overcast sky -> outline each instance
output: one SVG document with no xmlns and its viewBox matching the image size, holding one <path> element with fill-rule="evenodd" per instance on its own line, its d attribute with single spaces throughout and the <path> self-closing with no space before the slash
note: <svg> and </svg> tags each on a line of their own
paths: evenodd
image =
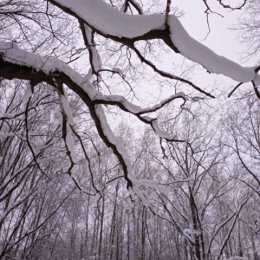
<svg viewBox="0 0 260 260">
<path fill-rule="evenodd" d="M 213 13 L 209 16 L 210 27 L 211 31 L 206 40 L 203 40 L 207 34 L 208 30 L 206 19 L 205 10 L 205 6 L 202 1 L 178 0 L 174 0 L 174 4 L 185 11 L 184 16 L 180 18 L 183 24 L 189 33 L 195 38 L 209 47 L 214 51 L 219 54 L 227 57 L 235 61 L 241 61 L 241 54 L 246 46 L 241 46 L 241 43 L 239 41 L 239 32 L 235 30 L 231 30 L 232 26 L 234 28 L 238 22 L 237 18 L 241 16 L 242 12 L 240 11 L 233 11 L 227 10 L 223 8 L 218 5 L 217 1 L 209 1 L 212 7 L 212 10 L 217 12 L 223 16 L 218 15 Z"/>
</svg>

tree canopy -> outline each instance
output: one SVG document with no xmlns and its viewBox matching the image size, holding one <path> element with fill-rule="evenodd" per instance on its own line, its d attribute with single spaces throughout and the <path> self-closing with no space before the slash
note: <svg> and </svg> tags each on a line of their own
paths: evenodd
<svg viewBox="0 0 260 260">
<path fill-rule="evenodd" d="M 93 259 L 105 259 L 106 238 L 112 246 L 122 238 L 135 248 L 139 258 L 128 248 L 127 259 L 188 259 L 222 259 L 234 256 L 257 255 L 256 247 L 259 243 L 259 216 L 257 212 L 260 184 L 258 170 L 260 158 L 259 127 L 260 65 L 244 66 L 216 53 L 204 44 L 192 37 L 182 24 L 182 14 L 173 1 L 101 0 L 1 0 L 0 5 L 0 161 L 1 168 L 0 183 L 0 229 L 6 234 L 0 237 L 0 257 L 36 254 L 28 248 L 37 248 L 36 235 L 44 239 L 44 231 L 52 239 L 50 231 L 52 227 L 62 229 L 63 222 L 57 217 L 64 211 L 75 226 L 75 216 L 87 216 L 87 234 L 90 222 L 96 229 L 92 235 L 85 234 L 81 247 L 81 258 L 92 255 Z M 227 1 L 215 0 L 221 10 L 245 13 L 238 28 L 244 32 L 242 40 L 249 43 L 247 53 L 253 62 L 257 62 L 259 35 L 258 2 L 243 0 L 235 5 Z M 158 242 L 166 239 L 157 237 L 158 233 L 152 223 L 159 225 L 164 222 L 172 228 L 171 236 L 175 238 L 176 253 L 160 255 Z M 220 15 L 207 0 L 200 0 L 204 7 L 205 21 L 210 28 L 210 15 Z M 123 245 L 109 251 L 110 259 L 123 259 Z M 129 200 L 128 204 L 138 201 L 132 215 L 123 207 L 122 200 Z M 231 82 L 228 87 L 222 88 L 221 83 L 213 84 L 217 74 Z M 130 243 L 130 230 L 140 235 L 140 246 Z M 218 112 L 210 108 L 212 102 L 224 104 Z M 253 211 L 255 215 L 246 220 L 245 207 Z M 250 230 L 244 239 L 235 237 L 242 232 L 242 225 L 244 230 Z M 84 251 L 84 242 L 91 238 L 91 246 Z M 112 227 L 109 232 L 104 230 L 110 220 Z M 73 196 L 79 200 L 77 206 L 73 207 Z M 74 209 L 70 217 L 65 205 Z M 94 217 L 89 213 L 96 202 Z M 106 223 L 104 217 L 107 213 L 111 219 Z M 205 76 L 194 76 L 197 70 Z M 130 214 L 134 222 L 132 227 L 129 222 Z M 146 250 L 145 245 L 149 242 L 151 250 Z M 122 228 L 116 236 L 116 226 Z M 69 259 L 81 259 L 72 254 Z M 203 82 L 205 77 L 210 78 L 211 82 Z M 124 239 L 124 227 L 128 234 Z M 77 228 L 73 226 L 72 237 Z M 17 217 L 13 225 L 11 219 Z M 209 222 L 213 215 L 214 223 Z M 160 95 L 166 89 L 167 94 Z M 236 195 L 236 186 L 240 191 Z M 88 202 L 84 204 L 84 195 Z M 235 203 L 233 210 L 231 200 Z M 149 237 L 150 231 L 154 240 Z"/>
</svg>

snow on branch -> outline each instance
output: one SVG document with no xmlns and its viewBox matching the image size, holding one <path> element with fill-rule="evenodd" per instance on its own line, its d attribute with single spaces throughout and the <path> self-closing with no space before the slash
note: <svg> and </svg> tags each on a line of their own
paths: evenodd
<svg viewBox="0 0 260 260">
<path fill-rule="evenodd" d="M 173 42 L 183 56 L 201 65 L 206 68 L 209 72 L 218 74 L 222 74 L 235 80 L 241 82 L 246 82 L 254 80 L 256 76 L 255 67 L 243 67 L 236 63 L 222 56 L 218 55 L 208 48 L 191 37 L 189 35 L 185 30 L 179 20 L 175 16 L 171 15 L 169 18 L 169 22 L 172 42 Z"/>
<path fill-rule="evenodd" d="M 181 99 L 185 102 L 186 98 L 183 92 L 173 95 L 154 106 L 144 109 L 131 103 L 121 96 L 114 95 L 106 96 L 96 90 L 92 84 L 85 78 L 66 64 L 60 60 L 55 58 L 43 57 L 12 46 L 12 43 L 4 42 L 0 42 L 0 77 L 7 79 L 12 79 L 16 78 L 20 79 L 33 81 L 35 83 L 46 82 L 57 89 L 57 82 L 61 85 L 66 84 L 70 89 L 80 96 L 82 100 L 88 107 L 93 120 L 94 120 L 98 133 L 106 145 L 111 148 L 122 166 L 125 178 L 129 187 L 133 187 L 135 179 L 132 173 L 131 164 L 129 157 L 124 147 L 118 141 L 111 129 L 108 123 L 103 109 L 101 105 L 106 104 L 116 105 L 125 111 L 134 114 L 143 122 L 150 125 L 160 137 L 170 139 L 171 137 L 161 130 L 156 119 L 145 116 L 143 114 L 156 111 L 175 99 Z M 73 158 L 71 158 L 72 164 L 77 162 L 74 150 L 71 129 L 74 123 L 72 114 L 66 97 L 64 94 L 60 96 L 62 109 L 64 113 L 65 123 L 65 133 L 64 137 L 67 148 Z"/>
<path fill-rule="evenodd" d="M 100 32 L 104 35 L 125 38 L 135 38 L 145 34 L 155 28 L 164 28 L 164 16 L 157 14 L 147 16 L 139 15 L 129 15 L 123 12 L 119 11 L 107 4 L 101 0 L 73 0 L 75 1 L 67 0 L 50 0 L 48 1 L 56 5 L 65 11 L 65 12 L 70 13 L 79 18 L 83 20 L 92 28 Z"/>
<path fill-rule="evenodd" d="M 32 77 L 38 77 L 37 81 L 45 81 L 50 84 L 56 86 L 57 79 L 68 86 L 85 100 L 88 106 L 91 104 L 95 106 L 103 104 L 116 105 L 126 112 L 136 115 L 142 122 L 150 124 L 155 131 L 160 137 L 165 138 L 165 134 L 159 134 L 162 133 L 155 119 L 143 115 L 149 113 L 154 112 L 160 109 L 164 106 L 177 99 L 182 99 L 185 104 L 187 98 L 183 92 L 172 95 L 153 106 L 148 108 L 142 108 L 130 102 L 122 96 L 116 95 L 104 95 L 96 90 L 89 81 L 67 65 L 67 64 L 56 58 L 43 57 L 17 48 L 12 48 L 12 43 L 0 42 L 0 53 L 2 54 L 0 64 L 2 63 L 2 69 L 0 69 L 0 75 L 8 79 L 16 78 L 32 80 Z M 61 99 L 61 103 L 69 124 L 73 126 L 73 117 L 66 97 L 62 94 Z M 20 67 L 19 71 L 7 71 L 7 67 L 12 64 Z M 22 66 L 32 71 L 31 74 L 22 73 Z M 168 134 L 166 138 L 170 138 Z"/>
<path fill-rule="evenodd" d="M 182 107 L 185 103 L 187 98 L 185 94 L 182 92 L 179 93 L 175 94 L 165 99 L 159 103 L 151 107 L 147 108 L 142 108 L 130 102 L 122 96 L 116 95 L 108 95 L 110 96 L 99 94 L 94 97 L 93 101 L 97 104 L 104 104 L 115 105 L 119 107 L 124 111 L 132 114 L 139 118 L 139 120 L 140 120 L 146 124 L 150 125 L 151 127 L 158 136 L 169 141 L 179 141 L 175 136 L 171 136 L 170 134 L 165 131 L 161 129 L 156 118 L 154 118 L 144 115 L 145 114 L 154 112 L 162 108 L 171 102 L 176 99 L 182 99 L 183 101 Z"/>
<path fill-rule="evenodd" d="M 186 95 L 182 92 L 175 94 L 165 99 L 159 103 L 151 107 L 147 108 L 142 108 L 139 106 L 135 105 L 122 96 L 118 95 L 103 95 L 100 93 L 93 98 L 94 101 L 99 103 L 108 104 L 112 104 L 110 105 L 116 104 L 122 108 L 125 111 L 133 114 L 140 115 L 148 113 L 154 112 L 160 109 L 165 105 L 176 99 L 181 99 L 186 100 Z"/>
<path fill-rule="evenodd" d="M 130 15 L 115 9 L 101 0 L 76 0 L 72 1 L 68 0 L 48 0 L 52 3 L 68 13 L 83 21 L 94 30 L 104 36 L 124 44 L 128 46 L 133 47 L 134 42 L 138 40 L 157 39 L 162 39 L 170 48 L 196 63 L 200 64 L 211 73 L 221 74 L 231 78 L 236 81 L 241 82 L 251 82 L 258 86 L 260 81 L 260 76 L 256 71 L 256 67 L 244 67 L 222 56 L 218 55 L 208 48 L 191 37 L 186 31 L 176 16 L 172 15 L 168 15 L 167 24 L 165 22 L 165 16 L 161 14 L 143 15 Z"/>
</svg>

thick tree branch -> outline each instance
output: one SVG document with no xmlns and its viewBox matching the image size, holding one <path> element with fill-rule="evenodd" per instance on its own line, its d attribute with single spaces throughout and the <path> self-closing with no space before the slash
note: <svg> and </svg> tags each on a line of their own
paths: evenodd
<svg viewBox="0 0 260 260">
<path fill-rule="evenodd" d="M 160 39 L 174 51 L 193 61 L 203 66 L 209 72 L 218 74 L 222 74 L 239 82 L 248 82 L 253 81 L 259 83 L 259 76 L 255 72 L 255 67 L 243 67 L 236 63 L 224 57 L 218 55 L 208 48 L 191 37 L 186 31 L 176 16 L 167 14 L 167 24 L 165 24 L 165 15 L 158 14 L 150 15 L 131 15 L 118 11 L 101 0 L 91 1 L 93 0 L 76 0 L 72 2 L 67 0 L 48 0 L 53 4 L 82 21 L 99 34 L 130 47 L 137 41 L 141 40 Z"/>
<path fill-rule="evenodd" d="M 131 178 L 131 166 L 124 149 L 117 141 L 108 124 L 101 105 L 104 104 L 116 105 L 125 111 L 134 114 L 143 122 L 150 125 L 159 136 L 169 141 L 178 140 L 162 130 L 161 130 L 156 119 L 143 116 L 143 114 L 153 112 L 161 108 L 170 102 L 176 99 L 181 99 L 185 102 L 186 99 L 183 93 L 172 96 L 158 104 L 150 108 L 143 109 L 127 101 L 124 97 L 118 96 L 105 96 L 97 91 L 90 83 L 87 79 L 83 78 L 80 74 L 71 69 L 68 65 L 57 59 L 44 58 L 40 56 L 15 48 L 9 43 L 0 43 L 0 77 L 7 79 L 12 79 L 16 78 L 36 82 L 45 82 L 57 89 L 57 81 L 60 85 L 64 84 L 81 97 L 82 101 L 88 106 L 91 116 L 95 123 L 98 133 L 106 145 L 111 148 L 118 159 L 123 169 L 124 175 L 129 187 L 133 186 Z"/>
</svg>

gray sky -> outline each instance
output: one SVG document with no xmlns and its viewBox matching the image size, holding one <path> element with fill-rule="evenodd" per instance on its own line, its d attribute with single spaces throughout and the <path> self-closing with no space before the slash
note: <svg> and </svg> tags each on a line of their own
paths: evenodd
<svg viewBox="0 0 260 260">
<path fill-rule="evenodd" d="M 241 46 L 241 44 L 238 40 L 238 31 L 232 30 L 230 29 L 238 23 L 237 18 L 241 15 L 241 11 L 233 11 L 227 10 L 219 6 L 216 1 L 209 1 L 212 7 L 212 10 L 217 12 L 223 16 L 218 15 L 213 13 L 209 15 L 210 29 L 212 30 L 205 41 L 204 39 L 207 34 L 208 30 L 205 12 L 205 7 L 202 1 L 178 0 L 173 1 L 180 9 L 184 9 L 185 13 L 183 17 L 180 19 L 187 30 L 193 37 L 202 42 L 207 46 L 217 53 L 233 60 L 239 62 L 241 57 L 241 53 L 246 46 Z"/>
</svg>

